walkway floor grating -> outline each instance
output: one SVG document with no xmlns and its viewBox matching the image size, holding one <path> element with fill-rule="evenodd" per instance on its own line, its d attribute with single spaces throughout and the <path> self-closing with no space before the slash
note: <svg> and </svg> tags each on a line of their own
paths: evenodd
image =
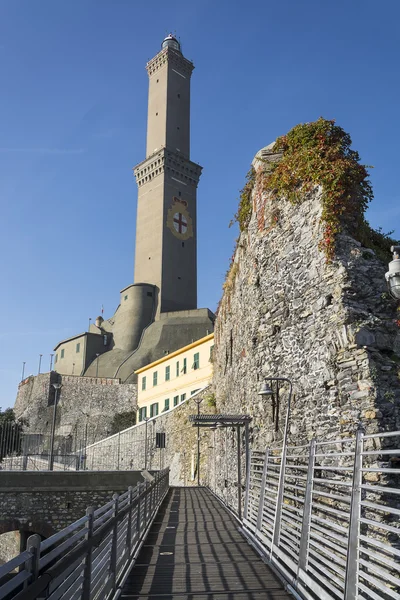
<svg viewBox="0 0 400 600">
<path fill-rule="evenodd" d="M 171 488 L 159 511 L 143 547 L 122 591 L 121 600 L 286 600 L 293 599 L 283 587 L 281 582 L 262 560 L 239 532 L 236 520 L 206 488 Z"/>
</svg>

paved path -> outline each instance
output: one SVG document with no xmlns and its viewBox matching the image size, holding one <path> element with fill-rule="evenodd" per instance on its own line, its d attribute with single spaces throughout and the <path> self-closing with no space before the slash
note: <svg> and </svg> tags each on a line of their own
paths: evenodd
<svg viewBox="0 0 400 600">
<path fill-rule="evenodd" d="M 237 522 L 206 488 L 172 488 L 163 503 L 137 560 L 122 591 L 121 600 L 293 600 L 273 573 L 263 562 L 239 532 Z"/>
</svg>

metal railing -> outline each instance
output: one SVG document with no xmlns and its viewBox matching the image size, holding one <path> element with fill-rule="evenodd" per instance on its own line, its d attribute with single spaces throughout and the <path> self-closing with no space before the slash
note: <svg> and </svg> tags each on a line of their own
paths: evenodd
<svg viewBox="0 0 400 600">
<path fill-rule="evenodd" d="M 280 475 L 282 449 L 267 449 L 265 453 L 251 452 L 247 479 L 243 526 L 244 533 L 280 572 L 294 590 L 303 598 L 329 600 L 372 600 L 389 599 L 400 600 L 400 484 L 400 471 L 398 459 L 400 452 L 400 432 L 366 435 L 359 430 L 355 438 L 327 441 L 313 440 L 305 446 L 288 447 L 281 480 Z M 284 502 L 276 504 L 281 492 Z"/>
<path fill-rule="evenodd" d="M 52 435 L 45 433 L 34 433 L 23 421 L 9 421 L 0 424 L 0 470 L 48 470 L 50 465 L 50 450 L 52 442 Z M 69 435 L 54 435 L 53 470 L 82 470 L 87 469 L 85 447 L 100 440 L 106 434 L 101 428 L 83 423 L 74 427 Z"/>
<path fill-rule="evenodd" d="M 26 550 L 0 568 L 0 600 L 30 600 L 39 599 L 60 600 L 106 600 L 112 598 L 123 584 L 137 555 L 143 540 L 169 487 L 169 469 L 154 474 L 154 481 L 142 483 L 120 495 L 114 494 L 113 499 L 98 509 L 88 508 L 85 515 L 66 528 L 43 541 L 35 534 L 28 538 Z"/>
</svg>

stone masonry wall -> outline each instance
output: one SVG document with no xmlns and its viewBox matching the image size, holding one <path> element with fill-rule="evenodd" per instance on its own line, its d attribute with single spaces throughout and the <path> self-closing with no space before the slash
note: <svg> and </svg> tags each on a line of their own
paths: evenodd
<svg viewBox="0 0 400 600">
<path fill-rule="evenodd" d="M 377 258 L 372 250 L 361 247 L 359 242 L 345 234 L 339 236 L 336 259 L 329 265 L 319 250 L 321 205 L 321 189 L 315 189 L 301 205 L 293 206 L 283 198 L 276 201 L 267 200 L 265 214 L 259 214 L 265 204 L 253 194 L 253 213 L 248 231 L 241 234 L 228 281 L 219 309 L 215 333 L 214 368 L 214 387 L 218 412 L 243 412 L 252 416 L 252 440 L 254 448 L 262 448 L 281 439 L 288 387 L 282 390 L 280 407 L 273 423 L 272 401 L 257 395 L 261 381 L 268 376 L 289 377 L 293 383 L 294 396 L 290 424 L 290 444 L 305 443 L 314 436 L 333 439 L 352 435 L 360 422 L 369 434 L 378 431 L 400 429 L 399 408 L 400 397 L 399 366 L 400 335 L 395 320 L 396 303 L 388 297 L 384 276 L 387 265 Z"/>
<path fill-rule="evenodd" d="M 147 470 L 157 470 L 168 466 L 171 470 L 170 475 L 171 485 L 191 485 L 195 482 L 197 470 L 197 429 L 192 427 L 188 419 L 189 415 L 197 414 L 197 401 L 201 401 L 200 405 L 201 413 L 211 413 L 215 411 L 208 387 L 176 407 L 160 415 L 149 420 L 147 424 Z M 87 447 L 86 452 L 86 468 L 90 470 L 139 470 L 145 467 L 145 454 L 146 426 L 144 422 L 139 424 Z M 208 476 L 209 433 L 202 428 L 200 432 L 201 444 L 201 471 L 204 483 Z M 156 449 L 156 433 L 165 433 L 166 441 L 165 449 Z"/>
<path fill-rule="evenodd" d="M 48 537 L 57 531 L 67 526 L 84 515 L 87 507 L 91 506 L 98 508 L 110 500 L 114 493 L 123 493 L 130 487 L 144 480 L 138 472 L 120 473 L 97 473 L 73 472 L 65 473 L 43 472 L 30 472 L 16 473 L 0 472 L 0 503 L 1 507 L 0 522 L 0 534 L 11 531 L 38 533 L 44 537 Z"/>
<path fill-rule="evenodd" d="M 65 376 L 52 372 L 30 377 L 20 383 L 14 410 L 17 417 L 25 419 L 28 423 L 28 431 L 46 436 L 50 435 L 53 415 L 54 395 L 54 389 L 51 384 L 56 381 L 62 384 L 58 398 L 56 428 L 56 441 L 67 436 L 74 438 L 80 442 L 84 439 L 92 441 L 106 437 L 110 432 L 113 419 L 116 414 L 135 410 L 137 402 L 137 384 L 121 384 L 118 379 L 99 378 L 93 377 Z"/>
<path fill-rule="evenodd" d="M 15 531 L 11 531 L 0 535 L 0 566 L 10 560 L 20 553 L 20 536 L 19 532 Z"/>
</svg>

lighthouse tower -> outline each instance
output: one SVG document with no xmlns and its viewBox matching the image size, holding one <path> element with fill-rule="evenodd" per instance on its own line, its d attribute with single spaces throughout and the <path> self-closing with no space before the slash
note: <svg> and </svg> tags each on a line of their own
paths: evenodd
<svg viewBox="0 0 400 600">
<path fill-rule="evenodd" d="M 190 160 L 190 78 L 195 65 L 183 56 L 180 43 L 171 33 L 164 40 L 160 51 L 146 66 L 149 78 L 146 159 L 134 168 L 138 189 L 138 197 L 134 280 L 135 284 L 145 283 L 155 285 L 158 293 L 156 315 L 156 320 L 161 313 L 193 309 L 197 307 L 196 202 L 197 187 L 202 168 Z"/>
<path fill-rule="evenodd" d="M 214 327 L 215 315 L 206 308 L 197 309 L 196 194 L 202 167 L 190 160 L 190 80 L 194 65 L 182 55 L 180 43 L 171 33 L 163 40 L 161 50 L 146 66 L 149 77 L 146 159 L 134 168 L 138 189 L 134 282 L 120 290 L 120 302 L 112 317 L 107 319 L 100 317 L 90 324 L 89 331 L 62 341 L 56 346 L 57 370 L 62 375 L 76 374 L 77 354 L 82 357 L 79 364 L 79 374 L 89 377 L 117 378 L 126 384 L 137 380 L 136 370 L 211 333 Z"/>
</svg>

